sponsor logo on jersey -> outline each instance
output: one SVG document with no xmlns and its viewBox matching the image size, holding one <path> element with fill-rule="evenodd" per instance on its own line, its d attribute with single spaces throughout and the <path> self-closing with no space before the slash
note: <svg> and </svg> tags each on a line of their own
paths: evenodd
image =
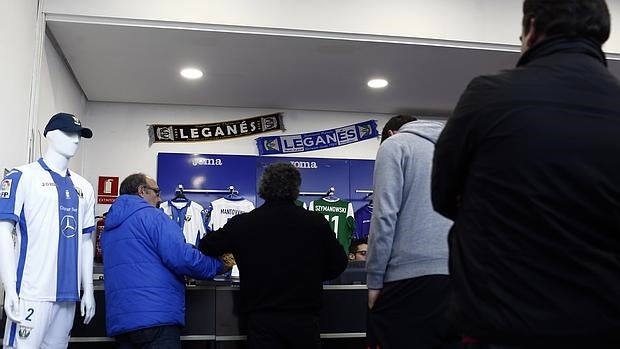
<svg viewBox="0 0 620 349">
<path fill-rule="evenodd" d="M 10 198 L 11 195 L 12 179 L 4 179 L 2 182 L 0 189 L 0 198 L 6 199 Z"/>
<path fill-rule="evenodd" d="M 77 223 L 75 217 L 74 217 L 70 215 L 66 215 L 62 217 L 61 224 L 61 229 L 63 236 L 67 238 L 71 238 L 75 236 L 77 231 Z"/>
<path fill-rule="evenodd" d="M 70 193 L 69 190 L 65 190 L 65 195 L 67 200 L 68 200 L 72 197 L 70 197 Z"/>
<path fill-rule="evenodd" d="M 192 159 L 192 165 L 195 166 L 222 166 L 223 162 L 221 158 L 207 158 L 197 157 Z"/>
<path fill-rule="evenodd" d="M 318 164 L 314 161 L 290 161 L 291 164 L 297 168 L 306 169 L 316 169 L 318 168 Z"/>
<path fill-rule="evenodd" d="M 19 337 L 22 338 L 28 338 L 31 332 L 32 328 L 27 327 L 22 325 L 20 325 L 18 332 Z"/>
<path fill-rule="evenodd" d="M 191 221 L 192 216 L 190 215 L 186 215 L 185 217 L 185 221 L 187 222 Z"/>
<path fill-rule="evenodd" d="M 42 183 L 42 187 L 54 187 L 57 185 L 53 182 L 42 182 L 41 185 Z"/>
<path fill-rule="evenodd" d="M 79 197 L 83 199 L 84 197 L 84 195 L 82 189 L 78 187 L 75 187 L 77 193 Z"/>
</svg>

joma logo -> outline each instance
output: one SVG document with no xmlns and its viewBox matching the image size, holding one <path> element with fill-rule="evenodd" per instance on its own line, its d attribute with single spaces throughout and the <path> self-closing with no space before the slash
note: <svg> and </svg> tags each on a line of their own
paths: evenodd
<svg viewBox="0 0 620 349">
<path fill-rule="evenodd" d="M 317 163 L 314 161 L 290 161 L 291 164 L 297 168 L 306 169 L 317 169 L 318 167 Z"/>
<path fill-rule="evenodd" d="M 218 158 L 193 158 L 192 161 L 192 165 L 195 166 L 221 166 L 224 164 L 223 163 L 222 159 Z"/>
</svg>

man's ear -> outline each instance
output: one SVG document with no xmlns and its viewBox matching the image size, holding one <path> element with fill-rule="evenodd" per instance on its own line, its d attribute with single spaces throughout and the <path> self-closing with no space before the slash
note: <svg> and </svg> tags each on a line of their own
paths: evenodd
<svg viewBox="0 0 620 349">
<path fill-rule="evenodd" d="M 529 23 L 528 26 L 528 33 L 525 37 L 524 39 L 526 42 L 527 47 L 529 48 L 533 46 L 540 41 L 541 37 L 541 36 L 536 29 L 535 22 L 535 18 L 531 18 Z"/>
</svg>

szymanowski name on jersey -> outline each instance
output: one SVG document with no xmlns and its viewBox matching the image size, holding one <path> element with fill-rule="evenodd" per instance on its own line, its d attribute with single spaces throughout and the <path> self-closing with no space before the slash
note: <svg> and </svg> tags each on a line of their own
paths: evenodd
<svg viewBox="0 0 620 349">
<path fill-rule="evenodd" d="M 314 209 L 314 211 L 319 212 L 330 212 L 345 213 L 347 212 L 347 208 L 345 207 L 338 207 L 328 206 L 330 207 L 322 206 L 315 206 Z"/>
</svg>

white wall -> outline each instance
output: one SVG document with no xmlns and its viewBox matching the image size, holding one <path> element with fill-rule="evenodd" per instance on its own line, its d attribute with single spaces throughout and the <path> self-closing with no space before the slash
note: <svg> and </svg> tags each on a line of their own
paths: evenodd
<svg viewBox="0 0 620 349">
<path fill-rule="evenodd" d="M 82 147 L 87 153 L 83 175 L 95 186 L 99 176 L 119 176 L 121 180 L 131 173 L 142 172 L 156 176 L 156 161 L 158 152 L 258 155 L 255 138 L 262 135 L 275 135 L 305 133 L 334 128 L 372 119 L 378 120 L 379 133 L 390 116 L 373 114 L 305 111 L 297 110 L 291 111 L 256 109 L 180 106 L 148 104 L 102 103 L 88 102 L 87 107 L 87 116 L 83 120 L 83 124 L 93 129 L 94 137 L 90 140 L 83 140 Z M 245 118 L 274 112 L 283 112 L 285 132 L 280 131 L 253 136 L 225 140 L 194 143 L 184 143 L 174 144 L 158 143 L 148 146 L 147 124 L 186 123 L 207 123 Z M 374 159 L 379 145 L 379 139 L 372 139 L 340 147 L 308 152 L 292 154 L 285 156 L 361 159 Z"/>
<path fill-rule="evenodd" d="M 28 124 L 30 109 L 31 84 L 33 75 L 37 14 L 37 0 L 1 0 L 0 5 L 0 46 L 2 50 L 0 57 L 0 105 L 2 109 L 0 116 L 0 125 L 2 146 L 0 152 L 0 171 L 26 163 L 28 159 Z"/>
<path fill-rule="evenodd" d="M 390 0 L 386 1 L 366 0 L 325 0 L 303 1 L 267 0 L 178 0 L 173 2 L 165 0 L 136 0 L 132 1 L 114 0 L 101 1 L 95 0 L 46 0 L 45 11 L 50 13 L 197 23 L 330 32 L 394 36 L 503 44 L 519 44 L 522 0 Z M 620 53 L 620 24 L 620 3 L 615 0 L 609 0 L 608 4 L 612 13 L 612 36 L 605 48 L 607 52 Z"/>
<path fill-rule="evenodd" d="M 86 99 L 81 90 L 73 78 L 60 56 L 53 46 L 48 37 L 45 38 L 40 74 L 37 118 L 35 126 L 35 158 L 39 157 L 46 152 L 46 143 L 43 133 L 45 127 L 51 116 L 59 112 L 65 112 L 73 114 L 82 119 L 86 112 Z M 79 173 L 82 173 L 82 162 L 84 151 L 84 147 L 80 147 L 80 149 L 74 158 L 70 162 L 71 169 Z"/>
</svg>

